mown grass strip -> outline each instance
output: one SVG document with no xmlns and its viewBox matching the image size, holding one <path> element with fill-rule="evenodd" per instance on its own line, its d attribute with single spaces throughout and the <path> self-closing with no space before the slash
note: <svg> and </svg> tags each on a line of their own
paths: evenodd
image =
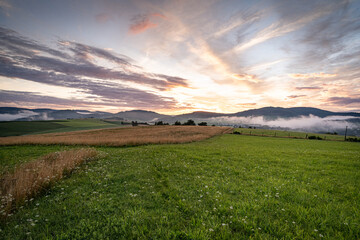
<svg viewBox="0 0 360 240">
<path fill-rule="evenodd" d="M 239 128 L 235 128 L 233 132 L 234 134 L 243 135 L 256 136 L 285 138 L 306 139 L 313 139 L 310 137 L 314 137 L 318 140 L 327 140 L 340 141 L 344 141 L 344 136 L 340 135 L 328 134 L 313 133 L 305 132 L 287 131 L 270 129 Z"/>
<path fill-rule="evenodd" d="M 22 165 L 15 169 L 14 172 L 5 174 L 0 178 L 0 211 L 1 217 L 7 217 L 17 206 L 22 204 L 25 200 L 34 196 L 50 186 L 55 182 L 69 174 L 79 165 L 98 156 L 98 152 L 96 150 L 88 148 L 78 149 L 53 153 L 45 155 L 37 160 Z"/>
</svg>

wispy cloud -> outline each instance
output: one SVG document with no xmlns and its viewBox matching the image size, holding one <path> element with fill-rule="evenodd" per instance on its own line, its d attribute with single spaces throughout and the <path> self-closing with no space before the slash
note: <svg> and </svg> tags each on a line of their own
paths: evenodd
<svg viewBox="0 0 360 240">
<path fill-rule="evenodd" d="M 250 24 L 259 20 L 263 14 L 263 10 L 258 12 L 242 12 L 231 18 L 222 26 L 220 28 L 217 32 L 215 32 L 213 36 L 217 38 L 221 37 L 230 32 L 244 25 L 249 24 Z"/>
<path fill-rule="evenodd" d="M 320 72 L 321 73 L 311 73 L 303 74 L 297 73 L 293 74 L 289 74 L 290 77 L 295 78 L 302 79 L 319 78 L 330 78 L 335 77 L 338 75 L 336 74 L 332 74 Z"/>
<path fill-rule="evenodd" d="M 360 102 L 360 97 L 356 98 L 346 97 L 332 97 L 327 100 L 333 103 L 344 105 L 355 104 L 359 104 Z"/>
<path fill-rule="evenodd" d="M 320 90 L 323 88 L 321 87 L 297 87 L 294 89 L 299 90 Z"/>
<path fill-rule="evenodd" d="M 307 95 L 291 95 L 286 97 L 293 99 L 298 98 L 304 97 Z"/>
<path fill-rule="evenodd" d="M 232 51 L 239 52 L 243 51 L 256 45 L 266 41 L 270 39 L 282 36 L 288 33 L 292 32 L 301 28 L 307 24 L 324 15 L 329 13 L 330 11 L 325 9 L 324 10 L 313 13 L 299 19 L 297 19 L 289 23 L 284 24 L 281 22 L 274 23 L 270 25 L 266 28 L 257 33 L 255 37 L 245 43 L 242 43 L 235 47 Z"/>
</svg>

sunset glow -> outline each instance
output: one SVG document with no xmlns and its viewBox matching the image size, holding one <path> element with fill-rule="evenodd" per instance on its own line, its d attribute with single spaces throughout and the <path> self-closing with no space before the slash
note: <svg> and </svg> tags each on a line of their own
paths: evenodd
<svg viewBox="0 0 360 240">
<path fill-rule="evenodd" d="M 229 113 L 268 106 L 291 107 L 315 107 L 333 111 L 360 111 L 360 1 L 236 1 L 149 1 L 145 0 L 127 1 L 20 1 L 0 0 L 0 98 L 1 106 L 36 108 L 75 109 L 116 112 L 135 109 L 144 109 L 169 114 L 176 114 L 197 111 L 208 111 Z"/>
</svg>

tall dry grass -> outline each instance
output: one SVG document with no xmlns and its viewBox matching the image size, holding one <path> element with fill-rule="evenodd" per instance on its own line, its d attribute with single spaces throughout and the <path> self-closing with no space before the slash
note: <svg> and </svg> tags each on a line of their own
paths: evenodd
<svg viewBox="0 0 360 240">
<path fill-rule="evenodd" d="M 181 143 L 197 141 L 209 138 L 213 136 L 232 132 L 232 128 L 228 127 L 196 126 L 145 126 L 143 127 L 138 127 L 118 128 L 95 130 L 82 131 L 36 135 L 21 136 L 13 137 L 4 137 L 0 138 L 0 145 L 10 145 L 33 144 L 43 144 L 47 145 L 52 144 L 79 145 L 102 146 L 127 146 L 149 144 L 177 143 Z"/>
<path fill-rule="evenodd" d="M 94 159 L 98 154 L 96 150 L 92 149 L 85 149 L 81 149 L 57 152 L 46 155 L 39 159 L 22 165 L 16 168 L 13 173 L 8 173 L 2 176 L 0 180 L 0 217 L 6 217 L 13 210 L 27 199 L 32 197 L 50 186 L 54 182 L 60 179 L 65 175 L 70 173 L 77 166 L 88 160 Z"/>
</svg>

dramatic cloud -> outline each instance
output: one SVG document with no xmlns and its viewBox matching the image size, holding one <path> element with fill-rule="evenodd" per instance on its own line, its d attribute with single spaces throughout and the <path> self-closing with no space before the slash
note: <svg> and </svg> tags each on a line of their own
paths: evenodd
<svg viewBox="0 0 360 240">
<path fill-rule="evenodd" d="M 0 64 L 0 76 L 11 78 L 16 78 L 58 86 L 68 87 L 78 89 L 85 93 L 100 97 L 103 100 L 114 102 L 109 105 L 116 106 L 148 107 L 150 102 L 160 108 L 174 108 L 176 103 L 175 99 L 155 94 L 155 91 L 146 91 L 126 85 L 125 83 L 134 83 L 140 86 L 147 86 L 156 90 L 162 91 L 177 87 L 187 87 L 187 80 L 182 78 L 168 75 L 145 72 L 139 67 L 134 64 L 132 59 L 126 56 L 113 53 L 106 50 L 78 43 L 63 41 L 58 41 L 62 51 L 46 47 L 36 42 L 25 38 L 13 31 L 4 28 L 0 28 Z M 98 65 L 94 58 L 99 58 L 103 61 L 108 61 L 116 65 L 118 70 L 114 70 Z M 40 96 L 31 95 L 31 101 L 41 100 L 55 103 L 58 99 L 40 97 Z M 23 96 L 27 96 L 24 94 L 17 94 L 16 97 Z M 3 96 L 2 97 L 2 102 L 8 102 Z M 69 102 L 75 104 L 80 104 L 81 102 Z"/>
<path fill-rule="evenodd" d="M 160 107 L 165 109 L 175 107 L 173 99 L 160 98 L 156 95 L 131 89 L 116 89 L 103 87 L 105 88 L 93 89 L 89 92 L 101 97 L 82 99 L 67 99 L 40 95 L 39 93 L 15 91 L 8 91 L 0 90 L 0 102 L 7 104 L 15 104 L 16 106 L 29 105 L 34 106 L 38 108 L 43 106 L 68 108 L 72 106 L 75 106 L 79 108 L 98 107 L 102 106 L 115 107 L 129 107 L 129 105 L 133 108 L 143 108 L 156 109 Z M 153 103 L 155 104 L 149 104 L 149 102 Z"/>
<path fill-rule="evenodd" d="M 28 39 L 20 35 L 16 32 L 10 29 L 0 27 L 0 45 L 1 55 L 9 54 L 11 57 L 14 53 L 19 56 L 25 56 L 29 57 L 33 56 L 38 53 L 46 53 L 54 56 L 59 57 L 67 59 L 71 57 L 66 53 L 47 47 L 33 40 Z"/>
<path fill-rule="evenodd" d="M 153 105 L 150 100 L 161 106 L 172 106 L 169 110 L 158 109 L 159 112 L 171 114 L 195 110 L 223 112 L 235 112 L 255 107 L 244 103 L 256 103 L 256 107 L 274 106 L 285 107 L 300 106 L 315 107 L 333 111 L 358 111 L 360 105 L 357 100 L 360 89 L 360 34 L 360 2 L 350 0 L 321 0 L 304 2 L 299 0 L 219 1 L 200 0 L 196 1 L 122 1 L 109 0 L 92 3 L 87 7 L 77 2 L 47 3 L 35 0 L 30 4 L 22 4 L 16 1 L 0 0 L 0 19 L 4 20 L 0 30 L 0 75 L 3 90 L 16 90 L 27 91 L 21 82 L 31 89 L 29 81 L 37 88 L 33 90 L 56 97 L 72 97 L 84 101 L 91 96 L 94 101 L 107 101 L 111 98 L 121 106 L 123 102 L 128 101 L 127 110 L 140 105 Z M 27 33 L 27 38 L 8 28 Z M 62 94 L 53 92 L 62 85 Z M 57 86 L 47 91 L 46 85 Z M 7 18 L 4 9 L 12 14 Z M 68 87 L 72 93 L 65 93 Z M 57 16 L 66 16 L 66 20 Z"/>
<path fill-rule="evenodd" d="M 67 49 L 74 53 L 76 57 L 81 60 L 81 59 L 87 62 L 87 61 L 92 58 L 88 56 L 96 56 L 104 59 L 118 64 L 124 67 L 125 66 L 131 66 L 134 61 L 130 58 L 124 55 L 118 54 L 113 53 L 107 50 L 87 45 L 79 43 L 67 41 L 59 41 L 60 46 L 64 46 L 65 50 Z"/>
<path fill-rule="evenodd" d="M 360 103 L 360 98 L 341 97 L 332 97 L 327 100 L 333 103 L 344 105 L 359 103 Z"/>
</svg>

